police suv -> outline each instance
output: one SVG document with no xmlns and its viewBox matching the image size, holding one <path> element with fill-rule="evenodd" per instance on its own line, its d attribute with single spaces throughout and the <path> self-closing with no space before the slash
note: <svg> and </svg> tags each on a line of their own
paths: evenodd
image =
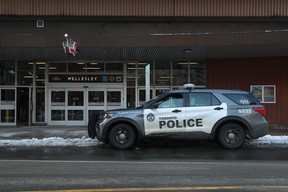
<svg viewBox="0 0 288 192">
<path fill-rule="evenodd" d="M 264 117 L 265 113 L 265 109 L 251 93 L 243 91 L 229 90 L 220 90 L 194 89 L 194 84 L 185 84 L 182 89 L 167 92 L 149 101 L 143 105 L 135 109 L 120 109 L 107 111 L 93 114 L 89 120 L 88 127 L 88 134 L 90 138 L 96 138 L 105 143 L 110 143 L 114 148 L 121 149 L 127 149 L 132 147 L 136 141 L 153 136 L 169 138 L 198 139 L 208 139 L 217 141 L 225 148 L 233 149 L 241 147 L 246 139 L 254 139 L 268 134 L 268 124 Z"/>
</svg>

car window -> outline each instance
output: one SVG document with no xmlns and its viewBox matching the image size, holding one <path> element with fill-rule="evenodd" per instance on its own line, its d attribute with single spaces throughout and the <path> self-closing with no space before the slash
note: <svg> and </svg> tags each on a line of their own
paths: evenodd
<svg viewBox="0 0 288 192">
<path fill-rule="evenodd" d="M 189 93 L 189 105 L 190 107 L 201 106 L 211 106 L 220 105 L 221 103 L 215 96 L 210 93 Z"/>
<path fill-rule="evenodd" d="M 246 93 L 242 94 L 241 93 L 239 94 L 232 94 L 228 93 L 230 94 L 224 94 L 225 96 L 234 102 L 239 105 L 256 105 L 260 104 L 259 102 L 253 95 L 249 94 L 244 94 Z"/>
<path fill-rule="evenodd" d="M 170 94 L 163 98 L 157 102 L 158 104 L 158 108 L 169 108 L 182 107 L 183 105 L 183 94 L 177 93 L 175 94 Z"/>
</svg>

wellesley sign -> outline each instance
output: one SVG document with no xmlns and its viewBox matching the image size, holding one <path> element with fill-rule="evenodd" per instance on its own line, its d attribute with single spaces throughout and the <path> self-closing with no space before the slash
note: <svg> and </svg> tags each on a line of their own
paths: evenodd
<svg viewBox="0 0 288 192">
<path fill-rule="evenodd" d="M 49 82 L 52 83 L 73 83 L 77 82 L 96 83 L 122 83 L 123 81 L 123 76 L 121 75 L 49 75 Z"/>
</svg>

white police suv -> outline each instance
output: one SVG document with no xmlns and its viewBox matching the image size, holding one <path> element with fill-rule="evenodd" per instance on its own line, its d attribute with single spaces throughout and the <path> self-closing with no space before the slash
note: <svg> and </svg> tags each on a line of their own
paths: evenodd
<svg viewBox="0 0 288 192">
<path fill-rule="evenodd" d="M 88 124 L 88 133 L 90 138 L 96 138 L 105 143 L 111 143 L 112 146 L 118 149 L 127 149 L 132 147 L 136 141 L 144 138 L 157 136 L 157 138 L 162 137 L 166 138 L 201 139 L 217 140 L 224 148 L 232 149 L 241 147 L 246 139 L 254 139 L 268 134 L 268 124 L 264 117 L 265 113 L 265 109 L 251 93 L 243 91 L 229 90 L 220 90 L 194 89 L 194 84 L 187 84 L 181 89 L 165 93 L 135 109 L 120 109 L 107 111 L 99 113 L 94 113 L 91 117 Z"/>
</svg>

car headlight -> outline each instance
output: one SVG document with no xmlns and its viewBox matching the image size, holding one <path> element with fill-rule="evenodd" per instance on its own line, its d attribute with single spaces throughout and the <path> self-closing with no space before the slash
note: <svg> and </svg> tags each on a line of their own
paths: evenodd
<svg viewBox="0 0 288 192">
<path fill-rule="evenodd" d="M 114 113 L 101 113 L 99 117 L 99 119 L 107 119 L 111 118 L 116 114 Z"/>
<path fill-rule="evenodd" d="M 116 114 L 114 113 L 105 113 L 104 118 L 108 119 L 111 118 Z"/>
</svg>

